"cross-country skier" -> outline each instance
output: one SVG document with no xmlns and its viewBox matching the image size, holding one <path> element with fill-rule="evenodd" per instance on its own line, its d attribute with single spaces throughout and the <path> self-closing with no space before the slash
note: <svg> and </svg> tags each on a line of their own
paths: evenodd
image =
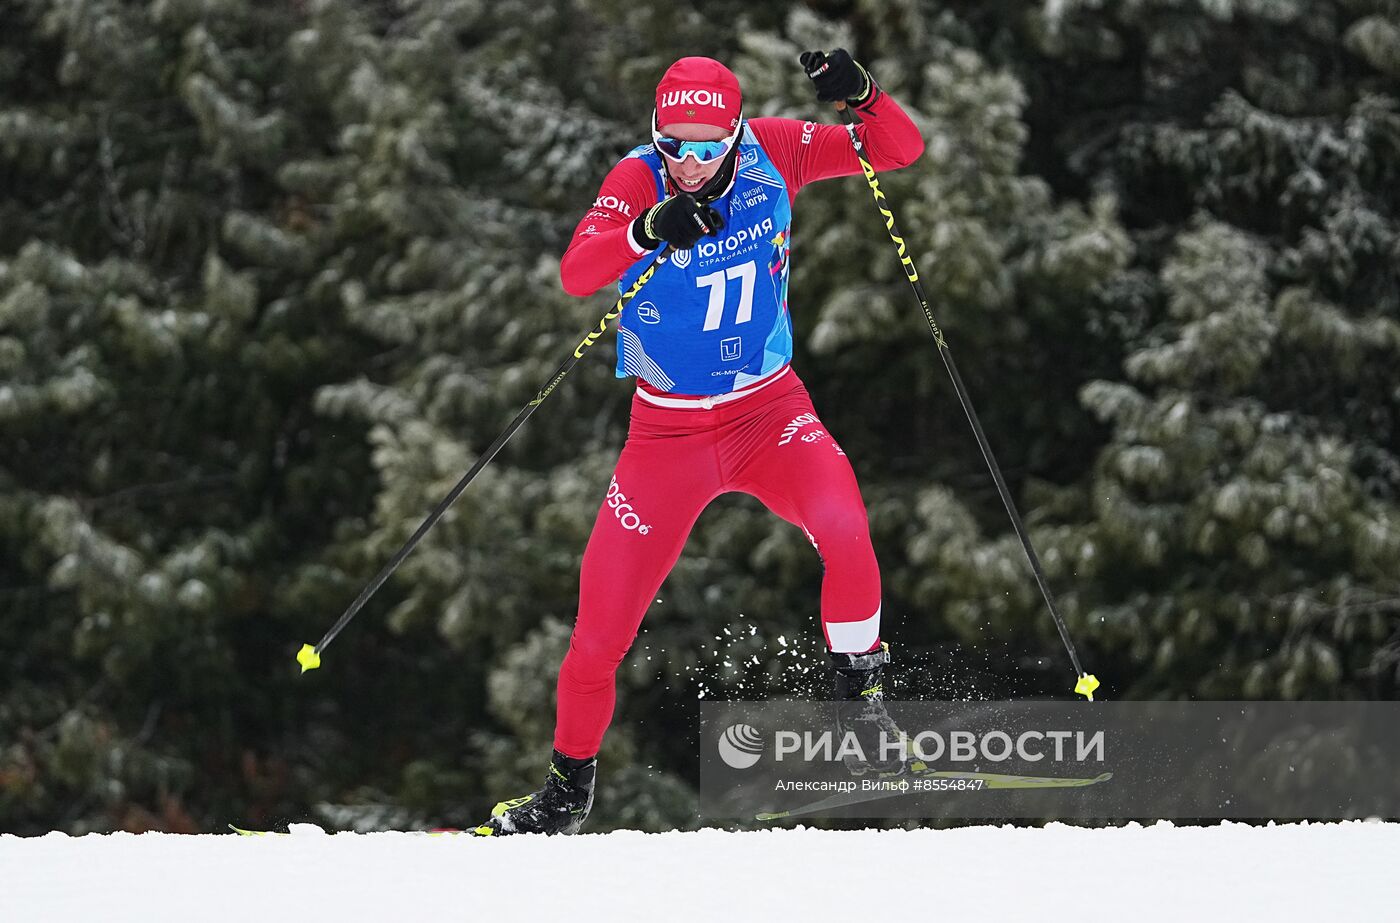
<svg viewBox="0 0 1400 923">
<path fill-rule="evenodd" d="M 657 87 L 650 143 L 637 147 L 612 168 L 562 258 L 562 284 L 571 295 L 586 296 L 612 282 L 625 292 L 667 244 L 675 250 L 620 316 L 617 376 L 637 378 L 628 435 L 583 557 L 578 617 L 560 673 L 554 753 L 542 790 L 498 805 L 477 834 L 575 833 L 591 809 L 599 746 L 615 709 L 615 673 L 703 507 L 725 491 L 744 491 L 804 531 L 825 564 L 820 606 L 824 635 L 836 668 L 835 694 L 853 731 L 888 726 L 880 685 L 888 654 L 880 639 L 881 589 L 863 501 L 846 455 L 819 418 L 791 362 L 792 332 L 787 296 L 793 201 L 804 184 L 862 172 L 844 127 L 782 118 L 744 118 L 739 82 L 729 68 L 710 58 L 686 57 L 669 67 Z M 867 156 L 877 171 L 904 167 L 921 155 L 924 141 L 913 122 L 844 49 L 800 56 L 820 102 L 846 101 L 856 111 Z"/>
</svg>

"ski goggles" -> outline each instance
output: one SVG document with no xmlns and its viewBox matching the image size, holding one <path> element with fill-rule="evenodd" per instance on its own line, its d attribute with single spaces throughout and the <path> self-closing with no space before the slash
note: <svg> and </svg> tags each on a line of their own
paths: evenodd
<svg viewBox="0 0 1400 923">
<path fill-rule="evenodd" d="M 680 164 L 687 156 L 692 157 L 700 164 L 709 164 L 721 159 L 728 154 L 735 144 L 743 128 L 743 118 L 741 112 L 738 125 L 730 136 L 717 141 L 686 141 L 662 135 L 658 128 L 654 110 L 651 125 L 653 143 L 657 150 L 670 160 Z"/>
</svg>

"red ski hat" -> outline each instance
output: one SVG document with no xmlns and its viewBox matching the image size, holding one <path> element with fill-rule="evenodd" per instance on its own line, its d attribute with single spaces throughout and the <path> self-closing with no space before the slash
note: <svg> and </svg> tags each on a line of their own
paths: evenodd
<svg viewBox="0 0 1400 923">
<path fill-rule="evenodd" d="M 691 123 L 713 125 L 729 130 L 737 129 L 742 105 L 739 83 L 735 75 L 723 64 L 708 57 L 686 57 L 678 60 L 666 71 L 658 85 L 656 95 L 657 126 L 681 123 Z"/>
</svg>

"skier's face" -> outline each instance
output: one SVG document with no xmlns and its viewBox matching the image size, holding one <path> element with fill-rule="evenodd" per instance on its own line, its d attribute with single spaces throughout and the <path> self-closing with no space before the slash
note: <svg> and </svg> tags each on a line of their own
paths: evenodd
<svg viewBox="0 0 1400 923">
<path fill-rule="evenodd" d="M 722 165 L 724 157 L 707 164 L 699 164 L 693 156 L 685 158 L 680 164 L 664 157 L 671 177 L 679 189 L 686 192 L 695 192 L 713 177 Z M 660 132 L 669 137 L 684 141 L 719 141 L 729 137 L 734 129 L 726 129 L 716 126 L 700 124 L 678 123 L 659 127 Z"/>
</svg>

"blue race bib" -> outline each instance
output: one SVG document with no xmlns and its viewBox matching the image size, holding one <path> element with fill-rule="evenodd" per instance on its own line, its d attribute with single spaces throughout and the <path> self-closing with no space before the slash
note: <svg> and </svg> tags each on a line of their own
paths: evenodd
<svg viewBox="0 0 1400 923">
<path fill-rule="evenodd" d="M 711 204 L 726 222 L 718 237 L 706 237 L 690 250 L 676 251 L 624 310 L 619 321 L 617 377 L 637 376 L 660 390 L 687 395 L 718 395 L 741 389 L 786 365 L 792 358 L 792 331 L 787 302 L 791 213 L 786 184 L 746 123 L 740 140 L 735 180 L 727 194 Z M 665 175 L 661 155 L 647 144 L 627 154 L 651 165 L 660 198 L 665 196 Z M 627 291 L 653 258 L 642 258 L 619 279 L 619 292 Z"/>
</svg>

